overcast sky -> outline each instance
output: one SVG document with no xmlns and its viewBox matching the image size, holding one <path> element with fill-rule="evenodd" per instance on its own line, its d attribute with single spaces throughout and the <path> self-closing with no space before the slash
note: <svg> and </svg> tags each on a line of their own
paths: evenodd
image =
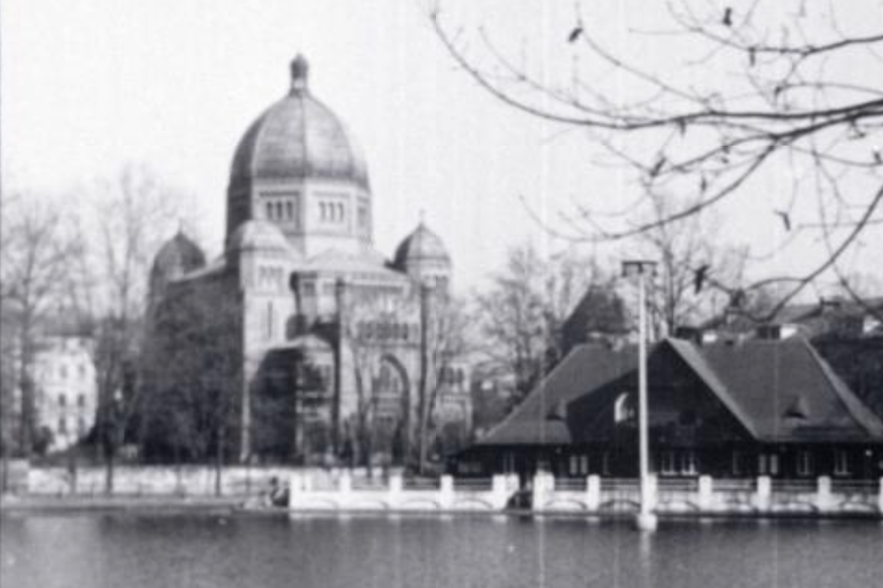
<svg viewBox="0 0 883 588">
<path fill-rule="evenodd" d="M 523 197 L 539 214 L 551 217 L 572 198 L 589 194 L 601 200 L 615 197 L 618 179 L 591 167 L 581 155 L 582 139 L 503 107 L 455 67 L 429 26 L 422 0 L 149 0 L 32 0 L 2 3 L 2 142 L 5 179 L 48 192 L 62 192 L 93 177 L 114 175 L 125 162 L 142 162 L 195 197 L 201 217 L 200 233 L 209 251 L 218 252 L 222 241 L 226 185 L 234 148 L 247 127 L 266 107 L 283 96 L 288 89 L 288 62 L 300 51 L 311 61 L 311 89 L 348 124 L 366 153 L 374 196 L 377 248 L 389 255 L 425 212 L 426 222 L 442 236 L 453 254 L 458 285 L 469 287 L 500 264 L 506 247 L 527 237 L 547 252 L 564 246 L 539 228 L 520 202 Z M 498 30 L 512 24 L 551 43 L 564 43 L 573 21 L 573 2 L 523 1 L 517 9 L 502 1 L 477 3 L 463 19 L 466 24 L 486 21 Z M 776 218 L 754 200 L 725 211 L 723 237 L 748 241 L 760 252 L 780 239 Z M 617 22 L 623 31 L 656 18 L 646 2 L 630 2 L 595 8 L 598 21 Z M 774 261 L 774 268 L 807 264 L 817 257 L 809 246 Z M 865 241 L 865 249 L 883 250 L 880 225 Z M 854 270 L 879 271 L 867 256 L 851 261 Z M 771 193 L 769 208 L 779 202 Z"/>
</svg>

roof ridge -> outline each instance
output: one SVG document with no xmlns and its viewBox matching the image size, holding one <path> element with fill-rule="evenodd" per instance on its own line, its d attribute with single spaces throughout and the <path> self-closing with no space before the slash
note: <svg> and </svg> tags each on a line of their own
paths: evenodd
<svg viewBox="0 0 883 588">
<path fill-rule="evenodd" d="M 711 390 L 752 437 L 759 440 L 760 436 L 748 417 L 744 413 L 742 408 L 730 393 L 725 383 L 717 372 L 696 347 L 690 342 L 669 337 L 662 341 L 667 342 L 694 372 Z M 680 346 L 687 346 L 696 358 L 690 357 Z M 703 372 L 707 373 L 714 377 L 714 381 L 709 381 Z M 701 366 L 693 365 L 695 360 L 702 361 Z"/>
</svg>

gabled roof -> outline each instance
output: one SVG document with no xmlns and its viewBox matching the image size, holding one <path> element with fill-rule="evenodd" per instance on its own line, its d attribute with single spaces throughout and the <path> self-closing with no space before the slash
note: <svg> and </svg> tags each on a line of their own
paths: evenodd
<svg viewBox="0 0 883 588">
<path fill-rule="evenodd" d="M 865 407 L 804 339 L 793 338 L 779 341 L 761 340 L 725 341 L 702 345 L 679 339 L 667 339 L 651 348 L 651 356 L 665 347 L 674 351 L 755 440 L 766 442 L 858 442 L 883 439 L 883 423 Z M 637 369 L 637 354 L 633 345 L 618 351 L 602 345 L 591 344 L 577 347 L 528 397 L 511 415 L 480 441 L 478 445 L 553 445 L 571 443 L 571 437 L 561 404 L 571 404 L 596 393 L 605 385 L 621 378 L 632 376 Z M 651 374 L 649 409 L 653 410 L 653 383 Z"/>
<path fill-rule="evenodd" d="M 725 384 L 739 410 L 747 419 L 754 435 L 758 440 L 783 442 L 806 441 L 835 441 L 883 439 L 883 426 L 833 372 L 804 338 L 795 337 L 784 340 L 750 340 L 741 342 L 719 342 L 701 347 L 700 355 Z M 804 413 L 804 418 L 797 418 L 789 412 L 797 404 Z"/>
<path fill-rule="evenodd" d="M 602 386 L 627 374 L 634 369 L 637 359 L 636 349 L 632 347 L 614 349 L 602 344 L 591 343 L 577 346 L 506 419 L 490 431 L 486 437 L 478 441 L 478 445 L 553 445 L 570 443 L 571 437 L 565 421 L 560 415 L 562 403 L 566 404 Z"/>
</svg>

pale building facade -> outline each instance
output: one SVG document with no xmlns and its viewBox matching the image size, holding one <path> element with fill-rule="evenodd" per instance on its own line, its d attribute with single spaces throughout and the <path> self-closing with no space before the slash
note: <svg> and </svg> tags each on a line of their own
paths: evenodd
<svg viewBox="0 0 883 588">
<path fill-rule="evenodd" d="M 95 369 L 91 351 L 93 340 L 86 336 L 58 334 L 45 336 L 41 340 L 34 362 L 35 401 L 37 430 L 42 434 L 49 433 L 48 451 L 61 451 L 67 449 L 86 437 L 94 426 L 97 409 L 97 390 Z"/>
</svg>

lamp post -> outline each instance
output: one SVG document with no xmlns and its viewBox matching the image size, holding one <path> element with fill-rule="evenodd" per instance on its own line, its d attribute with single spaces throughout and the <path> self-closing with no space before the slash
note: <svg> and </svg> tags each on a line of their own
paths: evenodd
<svg viewBox="0 0 883 588">
<path fill-rule="evenodd" d="M 622 272 L 624 277 L 636 277 L 638 288 L 639 353 L 638 364 L 638 404 L 640 503 L 640 510 L 636 522 L 639 529 L 645 531 L 654 531 L 657 525 L 657 518 L 652 508 L 652 492 L 649 465 L 648 418 L 647 349 L 646 283 L 648 275 L 652 277 L 655 271 L 656 262 L 648 260 L 627 260 L 622 262 Z"/>
</svg>

